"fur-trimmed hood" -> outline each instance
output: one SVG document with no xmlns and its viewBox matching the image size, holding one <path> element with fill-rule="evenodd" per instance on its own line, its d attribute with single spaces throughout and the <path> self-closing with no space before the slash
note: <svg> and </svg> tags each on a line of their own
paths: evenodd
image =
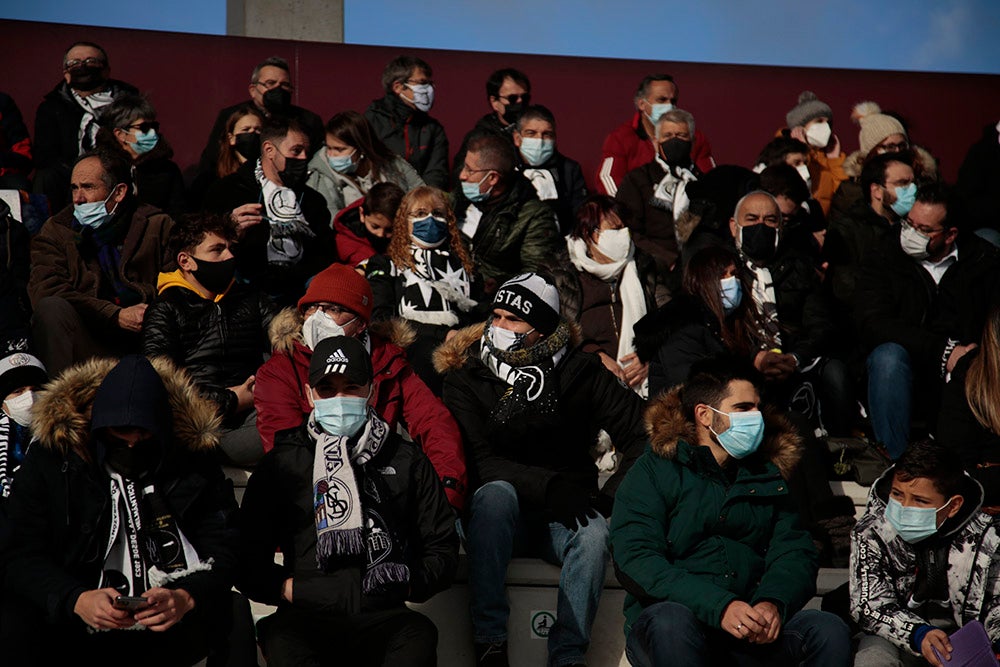
<svg viewBox="0 0 1000 667">
<path fill-rule="evenodd" d="M 667 459 L 673 459 L 677 453 L 678 441 L 682 439 L 693 446 L 696 442 L 694 423 L 684 417 L 681 404 L 680 393 L 681 387 L 677 386 L 650 401 L 645 413 L 645 422 L 652 450 L 657 455 Z M 764 408 L 765 437 L 758 452 L 763 455 L 777 467 L 783 478 L 787 480 L 801 457 L 801 438 L 795 432 L 790 422 L 782 415 L 772 409 Z"/>
<path fill-rule="evenodd" d="M 301 313 L 295 307 L 285 307 L 271 321 L 268 333 L 273 352 L 291 354 L 296 343 L 303 345 L 302 330 L 304 319 Z M 412 327 L 402 318 L 394 318 L 390 320 L 373 322 L 369 324 L 368 329 L 371 333 L 404 349 L 408 348 L 416 340 L 416 334 Z"/>
<path fill-rule="evenodd" d="M 476 323 L 458 330 L 452 338 L 443 343 L 434 351 L 433 362 L 435 370 L 440 374 L 460 369 L 472 358 L 478 354 L 477 344 L 482 339 L 484 323 Z M 570 331 L 568 347 L 571 350 L 580 345 L 582 341 L 582 331 L 577 323 L 566 321 Z"/>
<path fill-rule="evenodd" d="M 91 411 L 96 393 L 105 377 L 120 362 L 116 359 L 95 358 L 67 369 L 41 391 L 33 407 L 32 431 L 39 445 L 59 452 L 64 455 L 74 451 L 85 460 L 91 460 L 90 428 Z M 213 403 L 202 397 L 186 372 L 164 358 L 150 360 L 165 386 L 172 411 L 173 442 L 192 451 L 210 450 L 218 445 L 221 420 Z"/>
<path fill-rule="evenodd" d="M 910 149 L 914 156 L 916 171 L 922 179 L 936 180 L 938 176 L 937 163 L 934 157 L 926 150 L 916 145 L 911 145 Z M 849 178 L 859 179 L 866 156 L 860 149 L 850 154 L 843 163 L 843 169 Z"/>
</svg>

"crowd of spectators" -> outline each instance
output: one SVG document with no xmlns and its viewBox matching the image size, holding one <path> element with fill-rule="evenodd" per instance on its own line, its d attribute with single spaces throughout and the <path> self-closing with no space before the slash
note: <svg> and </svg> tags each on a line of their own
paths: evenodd
<svg viewBox="0 0 1000 667">
<path fill-rule="evenodd" d="M 424 601 L 451 584 L 462 544 L 467 554 L 476 664 L 508 666 L 506 567 L 520 553 L 561 566 L 557 614 L 547 642 L 550 666 L 584 665 L 609 560 L 628 594 L 624 612 L 628 656 L 634 665 L 701 664 L 704 660 L 835 665 L 944 664 L 952 632 L 981 622 L 992 651 L 1000 646 L 1000 562 L 992 513 L 1000 506 L 1000 308 L 1000 124 L 987 126 L 950 185 L 901 117 L 865 100 L 835 125 L 831 105 L 805 90 L 748 165 L 716 165 L 708 137 L 679 103 L 678 81 L 651 73 L 634 90 L 635 115 L 605 137 L 592 193 L 579 163 L 558 150 L 556 118 L 524 72 L 499 68 L 485 83 L 489 112 L 465 135 L 452 159 L 445 130 L 433 116 L 433 69 L 418 57 L 400 56 L 384 67 L 384 94 L 364 111 L 338 109 L 328 119 L 291 103 L 291 69 L 276 56 L 252 68 L 247 99 L 219 111 L 192 182 L 186 185 L 151 101 L 135 86 L 112 78 L 108 54 L 97 44 L 78 41 L 63 54 L 63 79 L 39 104 L 31 137 L 12 98 L 0 92 L 0 187 L 43 196 L 50 217 L 33 232 L 0 201 L 0 572 L 4 586 L 0 632 L 13 664 L 49 664 L 133 648 L 155 664 L 249 665 L 259 645 L 270 665 L 328 664 L 330 654 L 354 664 L 436 665 L 437 628 L 403 603 Z M 883 464 L 863 520 L 827 483 L 859 448 Z M 806 611 L 820 565 L 850 567 L 849 605 Z M 251 479 L 240 507 L 221 466 L 245 468 Z M 246 597 L 279 607 L 254 627 Z M 861 148 L 847 156 L 838 137 L 854 123 Z"/>
</svg>

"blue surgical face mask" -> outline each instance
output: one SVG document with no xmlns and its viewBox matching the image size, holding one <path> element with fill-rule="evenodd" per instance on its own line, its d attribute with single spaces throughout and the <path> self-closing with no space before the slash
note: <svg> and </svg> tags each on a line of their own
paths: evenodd
<svg viewBox="0 0 1000 667">
<path fill-rule="evenodd" d="M 655 127 L 662 115 L 670 111 L 674 108 L 672 104 L 668 103 L 664 104 L 658 103 L 656 104 L 651 104 L 651 113 L 646 116 Z"/>
<path fill-rule="evenodd" d="M 520 151 L 526 162 L 531 166 L 536 167 L 546 163 L 551 158 L 554 153 L 555 147 L 555 142 L 550 139 L 544 139 L 533 137 L 528 137 L 521 140 Z"/>
<path fill-rule="evenodd" d="M 490 340 L 495 348 L 504 351 L 514 351 L 522 348 L 526 337 L 535 330 L 533 329 L 523 333 L 516 333 L 510 330 L 491 325 L 489 331 Z"/>
<path fill-rule="evenodd" d="M 724 450 L 734 458 L 741 459 L 757 451 L 763 439 L 764 427 L 763 414 L 758 411 L 724 413 L 709 406 L 716 413 L 728 415 L 730 422 L 729 428 L 721 433 L 716 433 L 710 426 L 710 431 L 714 434 Z"/>
<path fill-rule="evenodd" d="M 411 219 L 412 227 L 412 236 L 419 241 L 421 245 L 431 248 L 440 246 L 445 240 L 447 236 L 447 222 L 445 218 L 429 215 L 421 219 Z"/>
<path fill-rule="evenodd" d="M 895 213 L 901 217 L 907 215 L 914 205 L 917 188 L 916 183 L 911 183 L 904 187 L 895 187 L 894 192 L 897 200 L 891 204 L 891 208 Z"/>
<path fill-rule="evenodd" d="M 331 398 L 319 399 L 314 398 L 314 410 L 316 420 L 324 431 L 332 435 L 352 437 L 360 430 L 367 420 L 367 409 L 368 399 L 362 397 L 346 396 L 337 396 Z"/>
<path fill-rule="evenodd" d="M 915 543 L 928 537 L 937 532 L 937 512 L 948 506 L 948 501 L 940 508 L 931 508 L 909 507 L 904 506 L 895 499 L 890 498 L 884 512 L 886 519 L 901 538 L 908 543 Z"/>
<path fill-rule="evenodd" d="M 474 203 L 482 202 L 488 197 L 492 190 L 492 187 L 485 192 L 480 192 L 480 188 L 482 184 L 490 175 L 488 171 L 481 180 L 475 183 L 462 181 L 461 183 L 463 194 L 468 200 Z"/>
<path fill-rule="evenodd" d="M 74 216 L 81 226 L 96 229 L 107 223 L 111 218 L 117 208 L 117 203 L 110 213 L 107 211 L 106 204 L 114 194 L 116 188 L 112 188 L 111 192 L 105 200 L 96 202 L 87 202 L 79 204 L 74 204 Z"/>
<path fill-rule="evenodd" d="M 721 279 L 721 299 L 724 310 L 727 314 L 733 311 L 740 305 L 742 298 L 742 286 L 738 279 L 734 276 Z"/>
<path fill-rule="evenodd" d="M 349 154 L 350 155 L 332 157 L 327 154 L 327 159 L 330 166 L 336 172 L 344 174 L 352 173 L 356 171 L 357 165 L 353 160 L 353 155 L 356 153 L 356 149 Z"/>
<path fill-rule="evenodd" d="M 135 131 L 136 141 L 127 143 L 137 154 L 141 155 L 147 153 L 157 145 L 159 137 L 156 130 L 151 129 L 146 132 Z"/>
</svg>

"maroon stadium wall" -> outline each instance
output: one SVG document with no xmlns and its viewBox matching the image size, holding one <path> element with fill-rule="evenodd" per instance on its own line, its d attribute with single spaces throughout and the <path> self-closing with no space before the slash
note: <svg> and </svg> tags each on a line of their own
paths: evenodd
<svg viewBox="0 0 1000 667">
<path fill-rule="evenodd" d="M 902 115 L 909 125 L 911 139 L 939 157 L 944 176 L 952 181 L 969 146 L 980 137 L 983 127 L 1000 119 L 1000 76 L 709 64 L 507 54 L 362 46 L 105 28 L 0 20 L 0 39 L 7 57 L 0 89 L 14 97 L 33 135 L 34 113 L 43 96 L 60 81 L 62 52 L 74 41 L 99 42 L 109 54 L 113 77 L 132 83 L 152 98 L 164 131 L 176 151 L 175 160 L 189 178 L 220 108 L 247 99 L 248 78 L 255 63 L 276 54 L 289 60 L 296 89 L 292 101 L 326 118 L 343 109 L 364 110 L 371 100 L 382 95 L 380 76 L 386 62 L 405 51 L 426 59 L 434 69 L 436 99 L 432 114 L 446 127 L 453 155 L 465 133 L 488 108 L 483 85 L 491 70 L 512 66 L 530 75 L 534 102 L 550 107 L 557 118 L 560 152 L 581 162 L 589 182 L 593 184 L 604 136 L 633 114 L 632 96 L 639 79 L 652 72 L 672 73 L 680 88 L 679 106 L 690 111 L 711 143 L 716 162 L 749 165 L 774 134 L 802 90 L 812 90 L 834 109 L 834 130 L 848 153 L 858 147 L 858 129 L 848 118 L 853 104 L 869 98 Z"/>
</svg>

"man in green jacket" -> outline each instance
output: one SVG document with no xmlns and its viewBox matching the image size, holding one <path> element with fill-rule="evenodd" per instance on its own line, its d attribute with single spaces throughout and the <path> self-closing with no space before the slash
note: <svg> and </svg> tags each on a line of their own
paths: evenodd
<svg viewBox="0 0 1000 667">
<path fill-rule="evenodd" d="M 633 666 L 728 664 L 734 662 L 843 666 L 850 664 L 850 636 L 845 623 L 829 613 L 801 609 L 814 594 L 818 558 L 808 533 L 799 526 L 798 514 L 789 497 L 786 480 L 799 458 L 800 442 L 787 420 L 775 414 L 762 415 L 760 404 L 760 379 L 754 370 L 730 359 L 711 359 L 693 367 L 687 383 L 653 401 L 645 414 L 651 445 L 628 472 L 618 490 L 611 523 L 611 545 L 618 577 L 628 593 L 625 605 L 628 658 Z"/>
</svg>

